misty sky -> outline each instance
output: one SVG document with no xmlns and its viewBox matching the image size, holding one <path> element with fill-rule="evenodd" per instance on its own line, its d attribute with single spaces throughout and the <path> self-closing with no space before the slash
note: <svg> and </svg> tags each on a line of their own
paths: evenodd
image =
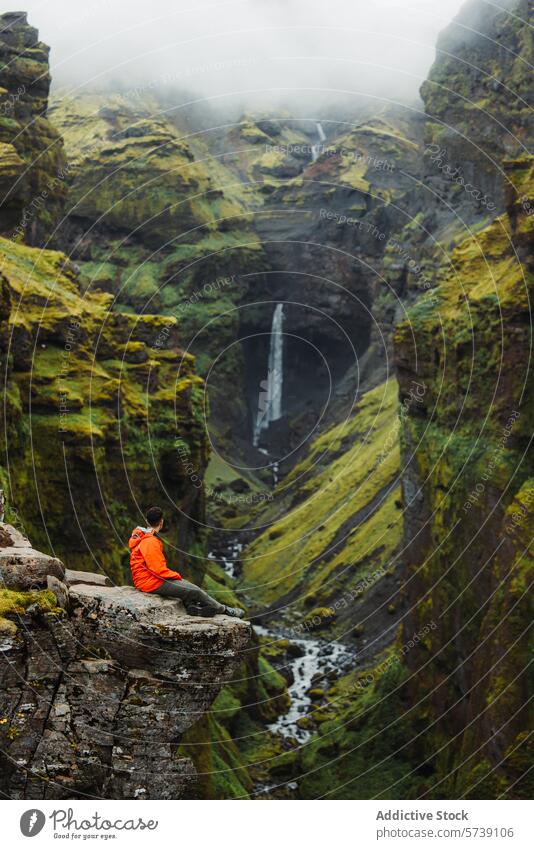
<svg viewBox="0 0 534 849">
<path fill-rule="evenodd" d="M 118 83 L 129 86 L 156 85 L 160 79 L 206 96 L 228 95 L 252 102 L 262 97 L 256 91 L 276 92 L 275 99 L 294 98 L 311 89 L 330 100 L 338 99 L 335 92 L 357 92 L 394 99 L 413 99 L 434 58 L 437 35 L 462 6 L 462 0 L 262 0 L 114 0 L 25 0 L 16 7 L 28 10 L 29 22 L 38 27 L 41 39 L 52 46 L 51 61 L 55 84 L 63 89 L 98 87 L 104 83 Z"/>
</svg>

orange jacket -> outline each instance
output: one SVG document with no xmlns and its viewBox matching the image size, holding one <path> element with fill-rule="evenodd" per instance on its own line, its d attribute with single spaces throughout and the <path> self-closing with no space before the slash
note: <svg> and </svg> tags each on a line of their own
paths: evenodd
<svg viewBox="0 0 534 849">
<path fill-rule="evenodd" d="M 182 576 L 177 572 L 168 569 L 165 557 L 163 553 L 163 545 L 161 539 L 152 532 L 137 526 L 133 531 L 129 541 L 130 554 L 130 564 L 135 587 L 144 592 L 152 592 L 160 587 L 165 580 L 181 580 Z"/>
</svg>

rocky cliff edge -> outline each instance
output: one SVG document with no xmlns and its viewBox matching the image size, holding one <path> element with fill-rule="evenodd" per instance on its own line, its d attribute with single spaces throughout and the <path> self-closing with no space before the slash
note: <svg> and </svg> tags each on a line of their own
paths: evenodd
<svg viewBox="0 0 534 849">
<path fill-rule="evenodd" d="M 103 576 L 65 570 L 60 561 L 35 551 L 24 537 L 10 525 L 0 524 L 0 758 L 2 762 L 0 792 L 14 798 L 187 798 L 195 795 L 196 774 L 191 760 L 175 755 L 183 733 L 203 715 L 238 665 L 250 640 L 250 624 L 224 616 L 205 618 L 188 616 L 180 602 L 148 596 L 130 587 L 113 587 Z"/>
</svg>

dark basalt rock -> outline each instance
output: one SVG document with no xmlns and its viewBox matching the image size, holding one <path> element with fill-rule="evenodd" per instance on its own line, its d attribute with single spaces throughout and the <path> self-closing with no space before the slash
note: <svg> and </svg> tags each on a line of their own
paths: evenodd
<svg viewBox="0 0 534 849">
<path fill-rule="evenodd" d="M 62 211 L 66 193 L 64 176 L 66 160 L 60 135 L 46 118 L 50 81 L 48 62 L 49 47 L 38 40 L 38 30 L 28 25 L 25 12 L 9 12 L 0 16 L 0 187 L 4 187 L 0 233 L 7 236 L 16 235 L 29 245 L 41 244 L 50 234 Z"/>
</svg>

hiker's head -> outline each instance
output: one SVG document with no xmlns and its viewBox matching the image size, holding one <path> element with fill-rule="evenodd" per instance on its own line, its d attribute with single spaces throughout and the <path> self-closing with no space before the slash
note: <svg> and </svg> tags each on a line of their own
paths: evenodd
<svg viewBox="0 0 534 849">
<path fill-rule="evenodd" d="M 157 531 L 161 530 L 163 526 L 164 522 L 163 511 L 158 507 L 153 506 L 148 509 L 145 515 L 148 527 Z"/>
</svg>

